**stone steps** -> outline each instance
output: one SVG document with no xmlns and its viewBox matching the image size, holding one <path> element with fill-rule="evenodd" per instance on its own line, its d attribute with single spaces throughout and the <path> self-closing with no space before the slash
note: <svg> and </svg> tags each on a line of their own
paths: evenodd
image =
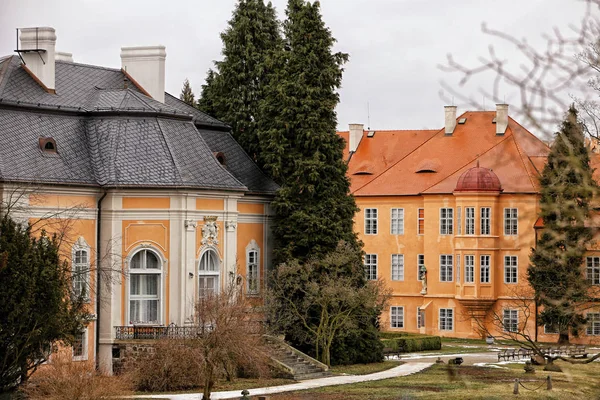
<svg viewBox="0 0 600 400">
<path fill-rule="evenodd" d="M 331 376 L 331 373 L 325 370 L 322 366 L 310 361 L 310 358 L 306 357 L 307 358 L 302 357 L 285 345 L 269 341 L 271 357 L 287 367 L 294 371 L 293 376 L 295 380 L 302 380 L 319 378 Z"/>
</svg>

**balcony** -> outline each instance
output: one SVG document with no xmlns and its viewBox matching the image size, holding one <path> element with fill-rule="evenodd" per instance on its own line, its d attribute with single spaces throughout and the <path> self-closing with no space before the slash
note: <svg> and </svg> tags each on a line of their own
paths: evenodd
<svg viewBox="0 0 600 400">
<path fill-rule="evenodd" d="M 206 327 L 192 326 L 183 326 L 185 327 L 171 326 L 115 326 L 115 340 L 143 340 L 166 339 L 189 339 L 198 337 L 207 329 Z"/>
</svg>

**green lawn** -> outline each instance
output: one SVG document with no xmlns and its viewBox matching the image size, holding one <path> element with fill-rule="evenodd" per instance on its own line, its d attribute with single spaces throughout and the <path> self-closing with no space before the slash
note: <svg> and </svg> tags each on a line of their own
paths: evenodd
<svg viewBox="0 0 600 400">
<path fill-rule="evenodd" d="M 557 362 L 563 369 L 564 373 L 546 373 L 539 366 L 535 375 L 524 374 L 523 364 L 514 364 L 505 369 L 474 367 L 470 366 L 452 367 L 445 365 L 434 365 L 425 371 L 409 376 L 357 384 L 328 387 L 314 390 L 283 394 L 272 396 L 272 400 L 297 400 L 320 399 L 326 400 L 359 399 L 389 400 L 434 399 L 454 400 L 475 399 L 502 400 L 513 397 L 514 378 L 519 378 L 526 387 L 533 388 L 543 384 L 547 375 L 551 375 L 554 389 L 550 391 L 545 390 L 545 385 L 539 391 L 529 391 L 521 388 L 519 398 L 530 399 L 600 399 L 600 363 L 593 363 L 585 365 L 572 365 L 562 362 Z"/>
</svg>

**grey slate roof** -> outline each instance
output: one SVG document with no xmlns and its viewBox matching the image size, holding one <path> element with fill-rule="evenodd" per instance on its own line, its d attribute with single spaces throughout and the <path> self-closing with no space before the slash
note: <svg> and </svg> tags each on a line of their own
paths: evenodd
<svg viewBox="0 0 600 400">
<path fill-rule="evenodd" d="M 124 87 L 124 75 L 121 70 L 64 62 L 56 62 L 56 94 L 47 93 L 21 66 L 20 58 L 13 56 L 0 59 L 0 137 L 3 143 L 0 147 L 0 180 L 111 187 L 118 186 L 147 187 L 183 187 L 273 193 L 277 186 L 266 178 L 225 130 L 228 126 L 166 94 L 166 105 L 148 97 L 132 84 Z M 41 136 L 55 138 L 58 152 L 54 154 L 40 151 L 38 141 Z M 224 169 L 212 154 L 216 151 L 223 151 L 231 164 Z M 223 135 L 222 140 L 215 140 L 214 135 Z M 203 127 L 201 135 L 196 126 Z M 226 150 L 213 150 L 214 146 Z"/>
</svg>

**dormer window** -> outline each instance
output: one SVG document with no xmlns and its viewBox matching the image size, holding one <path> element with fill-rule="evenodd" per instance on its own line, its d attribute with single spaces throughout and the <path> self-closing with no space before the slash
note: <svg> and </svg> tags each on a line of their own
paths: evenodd
<svg viewBox="0 0 600 400">
<path fill-rule="evenodd" d="M 50 137 L 41 137 L 43 138 L 39 138 L 39 146 L 41 151 L 45 153 L 57 153 L 57 148 L 56 143 L 54 139 Z"/>
<path fill-rule="evenodd" d="M 214 153 L 213 153 L 218 162 L 223 166 L 225 166 L 225 162 L 226 162 L 224 153 L 222 152 L 216 152 Z"/>
</svg>

